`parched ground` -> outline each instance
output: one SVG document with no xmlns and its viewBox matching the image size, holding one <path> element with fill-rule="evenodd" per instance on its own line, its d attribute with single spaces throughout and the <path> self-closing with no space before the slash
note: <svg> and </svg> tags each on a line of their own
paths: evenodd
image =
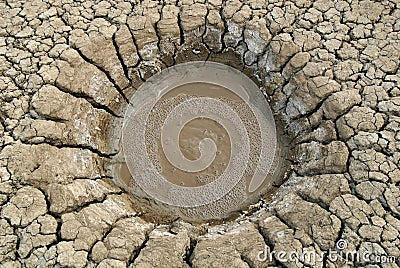
<svg viewBox="0 0 400 268">
<path fill-rule="evenodd" d="M 278 258 L 259 260 L 258 253 L 266 248 L 276 251 L 297 252 L 314 251 L 318 253 L 338 247 L 337 241 L 347 242 L 343 252 L 359 251 L 397 257 L 397 263 L 348 261 L 348 266 L 395 267 L 400 266 L 400 70 L 400 2 L 396 0 L 371 1 L 291 0 L 221 1 L 217 0 L 139 1 L 6 1 L 0 3 L 0 267 L 259 267 L 276 266 L 299 267 L 344 267 L 346 260 L 340 257 L 335 260 L 325 257 L 313 263 L 303 260 L 285 262 Z M 127 101 L 137 87 L 155 72 L 177 63 L 194 60 L 226 61 L 236 53 L 242 66 L 259 81 L 268 96 L 277 119 L 294 139 L 295 148 L 288 180 L 282 185 L 270 204 L 262 201 L 233 221 L 212 225 L 196 225 L 177 220 L 168 225 L 147 222 L 133 200 L 120 189 L 109 182 L 110 176 L 104 165 L 118 153 L 118 143 L 110 141 L 110 125 L 121 120 Z"/>
</svg>

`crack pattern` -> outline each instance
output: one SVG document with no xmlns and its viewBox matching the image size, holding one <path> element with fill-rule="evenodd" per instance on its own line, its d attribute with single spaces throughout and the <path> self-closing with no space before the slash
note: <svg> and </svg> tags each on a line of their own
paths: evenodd
<svg viewBox="0 0 400 268">
<path fill-rule="evenodd" d="M 374 265 L 373 261 L 322 258 L 314 263 L 301 260 L 286 262 L 274 256 L 271 261 L 260 262 L 256 255 L 262 250 L 303 252 L 333 250 L 342 239 L 348 243 L 343 252 L 363 251 L 398 258 L 390 263 L 375 263 L 380 267 L 400 267 L 400 118 L 400 66 L 400 4 L 395 0 L 245 1 L 232 0 L 180 1 L 50 1 L 4 1 L 0 3 L 1 25 L 0 30 L 0 263 L 5 266 L 39 267 L 54 266 L 144 267 L 147 263 L 159 267 L 212 267 L 264 267 L 270 265 L 285 267 L 333 267 Z M 146 208 L 111 183 L 104 162 L 118 159 L 120 150 L 118 142 L 108 140 L 119 136 L 118 129 L 129 98 L 140 84 L 155 73 L 173 64 L 194 60 L 222 62 L 241 70 L 256 80 L 269 100 L 278 121 L 293 143 L 292 167 L 285 172 L 287 179 L 272 197 L 265 196 L 251 208 L 230 221 L 197 225 L 178 220 L 156 226 L 145 219 Z"/>
</svg>

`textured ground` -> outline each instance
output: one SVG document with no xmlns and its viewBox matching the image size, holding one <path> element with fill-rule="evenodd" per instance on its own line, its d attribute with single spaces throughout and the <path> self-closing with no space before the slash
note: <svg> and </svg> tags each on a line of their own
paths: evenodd
<svg viewBox="0 0 400 268">
<path fill-rule="evenodd" d="M 45 267 L 52 266 L 85 267 L 263 267 L 267 266 L 308 267 L 342 267 L 346 261 L 324 258 L 313 264 L 302 262 L 258 261 L 257 253 L 267 247 L 272 250 L 323 251 L 334 248 L 337 241 L 344 239 L 348 244 L 347 250 L 370 251 L 400 257 L 400 149 L 400 2 L 396 0 L 384 1 L 277 0 L 237 1 L 222 2 L 218 0 L 143 2 L 102 1 L 98 2 L 64 0 L 54 1 L 6 1 L 0 3 L 0 267 Z M 271 100 L 272 109 L 296 143 L 289 180 L 280 188 L 272 206 L 260 202 L 256 211 L 246 213 L 232 222 L 211 226 L 195 226 L 179 220 L 167 226 L 145 222 L 132 199 L 110 183 L 104 164 L 117 153 L 118 147 L 108 141 L 107 123 L 120 120 L 127 100 L 140 83 L 157 71 L 173 64 L 190 60 L 205 60 L 224 61 L 232 51 L 238 54 L 250 73 L 258 77 Z M 369 267 L 398 267 L 398 263 L 369 264 Z M 369 263 L 352 262 L 348 265 L 365 266 Z"/>
</svg>

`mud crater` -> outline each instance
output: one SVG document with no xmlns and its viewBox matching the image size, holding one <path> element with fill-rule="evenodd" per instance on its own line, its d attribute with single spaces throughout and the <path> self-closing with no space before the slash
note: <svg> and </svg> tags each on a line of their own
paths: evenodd
<svg viewBox="0 0 400 268">
<path fill-rule="evenodd" d="M 209 222 L 216 223 L 234 219 L 251 205 L 262 202 L 271 202 L 271 196 L 288 176 L 293 147 L 290 136 L 284 129 L 280 119 L 275 120 L 267 100 L 268 97 L 254 71 L 245 67 L 242 63 L 239 54 L 231 51 L 220 57 L 221 61 L 197 61 L 191 62 L 191 53 L 184 57 L 188 62 L 175 65 L 151 77 L 143 84 L 138 85 L 126 107 L 125 118 L 109 123 L 115 128 L 120 128 L 109 136 L 110 143 L 119 145 L 119 153 L 106 164 L 115 184 L 132 196 L 141 212 L 144 219 L 160 223 L 170 223 L 178 217 L 193 223 Z M 211 200 L 206 196 L 216 196 L 202 187 L 214 183 L 214 187 L 229 188 Z M 160 134 L 166 126 L 164 122 L 174 109 L 176 115 L 169 130 L 163 132 L 165 137 Z M 236 169 L 242 166 L 242 175 L 226 172 L 233 167 L 230 162 L 237 163 Z M 225 105 L 225 113 L 235 114 L 230 119 L 217 112 L 220 105 Z M 139 120 L 135 119 L 140 109 L 150 109 L 146 116 Z M 183 194 L 178 204 L 173 201 L 189 188 L 197 189 L 189 194 Z M 216 182 L 224 174 L 227 185 Z M 181 128 L 174 136 L 168 137 L 167 133 Z M 145 121 L 143 133 L 138 130 L 140 123 Z M 146 173 L 153 174 L 136 180 L 134 174 L 139 177 Z M 160 179 L 156 187 L 152 182 L 158 175 Z M 142 149 L 137 146 L 132 152 L 133 144 L 144 144 Z M 240 71 L 247 71 L 253 81 Z M 183 114 L 179 109 L 178 105 L 187 110 Z M 232 160 L 233 155 L 245 155 Z M 241 138 L 237 132 L 242 126 Z M 147 154 L 147 160 L 138 160 Z M 141 143 L 138 141 L 144 137 L 145 141 Z M 169 156 L 164 150 L 171 150 Z M 252 183 L 252 176 L 257 177 Z M 208 139 L 208 145 L 203 144 Z"/>
</svg>

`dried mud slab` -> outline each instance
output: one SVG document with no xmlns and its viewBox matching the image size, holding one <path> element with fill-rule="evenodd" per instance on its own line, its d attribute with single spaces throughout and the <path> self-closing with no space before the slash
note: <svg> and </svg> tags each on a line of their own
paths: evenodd
<svg viewBox="0 0 400 268">
<path fill-rule="evenodd" d="M 398 267 L 400 254 L 400 168 L 400 72 L 400 3 L 394 0 L 318 1 L 190 1 L 100 1 L 2 1 L 0 8 L 0 266 L 9 267 L 254 267 L 341 267 L 345 266 Z M 191 61 L 210 61 L 222 63 L 240 70 L 254 80 L 269 101 L 276 123 L 282 158 L 287 159 L 277 175 L 276 189 L 229 219 L 197 224 L 174 218 L 162 209 L 155 211 L 153 199 L 137 200 L 113 182 L 114 176 L 108 165 L 125 161 L 119 158 L 121 127 L 128 102 L 143 82 L 167 67 Z M 299 258 L 291 261 L 283 260 L 276 255 L 264 260 L 260 254 L 268 250 L 302 253 L 311 251 L 320 254 L 330 249 L 347 254 L 355 251 L 395 257 L 389 261 L 322 257 L 312 261 Z M 121 173 L 130 174 L 122 166 Z"/>
</svg>

